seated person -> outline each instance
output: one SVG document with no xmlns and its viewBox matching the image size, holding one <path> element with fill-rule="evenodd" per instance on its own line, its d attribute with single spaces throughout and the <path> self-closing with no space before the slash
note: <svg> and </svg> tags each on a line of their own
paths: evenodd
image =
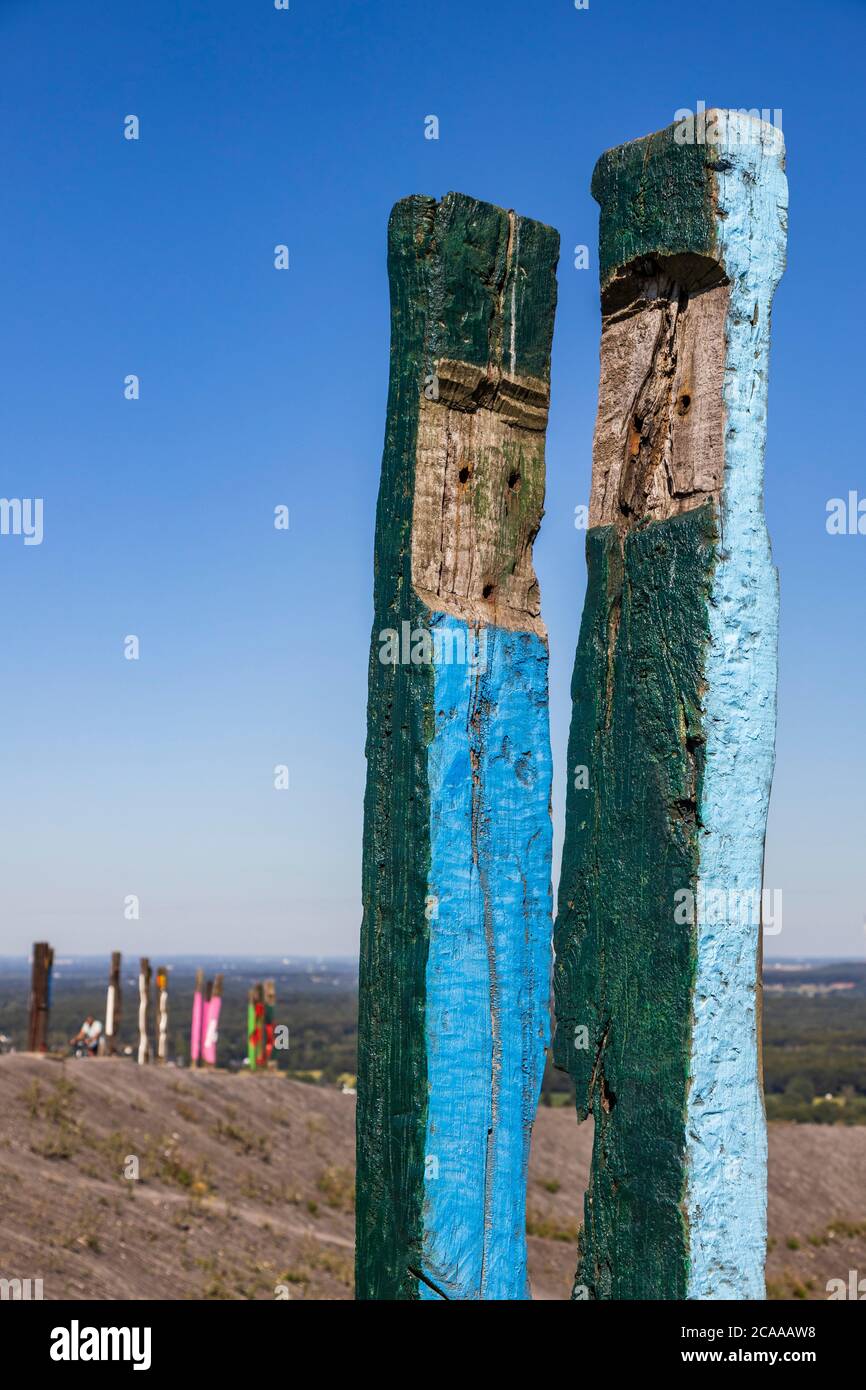
<svg viewBox="0 0 866 1390">
<path fill-rule="evenodd" d="M 102 1023 L 89 1014 L 83 1023 L 77 1035 L 70 1040 L 71 1046 L 83 1041 L 88 1055 L 95 1056 L 97 1052 L 100 1037 L 102 1033 Z"/>
</svg>

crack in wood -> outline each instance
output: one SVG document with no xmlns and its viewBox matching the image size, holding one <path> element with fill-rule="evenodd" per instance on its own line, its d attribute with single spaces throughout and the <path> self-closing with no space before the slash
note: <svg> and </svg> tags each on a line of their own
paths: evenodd
<svg viewBox="0 0 866 1390">
<path fill-rule="evenodd" d="M 723 352 L 724 332 L 730 289 L 719 267 L 705 258 L 680 256 L 669 260 L 644 258 L 615 281 L 607 293 L 602 323 L 601 364 L 598 411 L 594 443 L 590 525 L 615 525 L 621 534 L 646 521 L 662 520 L 698 507 L 711 499 L 718 505 L 724 466 Z"/>
</svg>

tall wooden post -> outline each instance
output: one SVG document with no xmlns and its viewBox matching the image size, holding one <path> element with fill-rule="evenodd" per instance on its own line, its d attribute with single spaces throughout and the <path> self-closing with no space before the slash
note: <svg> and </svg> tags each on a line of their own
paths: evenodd
<svg viewBox="0 0 866 1390">
<path fill-rule="evenodd" d="M 112 952 L 106 1003 L 106 1015 L 104 1035 L 105 1039 L 105 1050 L 107 1055 L 115 1055 L 117 1051 L 117 1039 L 119 1035 L 122 1009 L 121 968 L 121 952 Z"/>
<path fill-rule="evenodd" d="M 197 969 L 195 976 L 192 1010 L 190 1045 L 190 1065 L 196 1067 L 200 1066 L 202 1037 L 204 981 L 204 969 Z"/>
<path fill-rule="evenodd" d="M 156 987 L 158 992 L 157 1059 L 158 1064 L 165 1064 L 167 1059 L 168 1037 L 168 974 L 165 965 L 157 968 L 156 981 Z"/>
<path fill-rule="evenodd" d="M 764 1297 L 766 1142 L 760 1063 L 761 895 L 765 828 L 774 757 L 778 599 L 762 496 L 771 300 L 784 265 L 787 194 L 782 140 L 774 128 L 737 113 L 707 112 L 705 125 L 684 123 L 602 155 L 591 186 L 600 207 L 601 369 L 587 549 L 588 585 L 574 673 L 565 836 L 556 936 L 556 1062 L 574 1076 L 579 1119 L 594 1115 L 594 1149 L 575 1296 L 599 1299 L 739 1299 Z"/>
<path fill-rule="evenodd" d="M 148 958 L 141 958 L 139 976 L 139 1013 L 138 1017 L 139 1029 L 138 1062 L 141 1066 L 151 1059 L 151 1048 L 148 1035 L 148 1014 L 150 998 L 151 976 L 151 967 Z"/>
<path fill-rule="evenodd" d="M 263 1044 L 265 1065 L 270 1067 L 274 1048 L 274 1036 L 276 1001 L 276 985 L 273 979 L 264 981 L 263 992 L 264 1014 L 263 1019 L 264 1031 Z"/>
<path fill-rule="evenodd" d="M 209 997 L 204 1016 L 202 1050 L 202 1054 L 205 1064 L 211 1067 L 216 1066 L 219 1029 L 219 1019 L 221 1010 L 223 986 L 223 975 L 219 973 L 215 976 L 212 987 L 208 985 Z"/>
<path fill-rule="evenodd" d="M 256 1071 L 262 1068 L 264 1064 L 264 1004 L 263 987 L 262 983 L 257 983 L 250 989 L 248 999 L 248 1062 L 251 1071 Z"/>
<path fill-rule="evenodd" d="M 38 942 L 33 947 L 28 1028 L 28 1051 L 43 1053 L 47 1051 L 47 1037 L 51 995 L 51 978 L 54 954 L 53 949 L 48 943 Z"/>
<path fill-rule="evenodd" d="M 548 1041 L 551 846 L 547 644 L 531 550 L 543 512 L 545 439 L 559 236 L 549 227 L 462 195 L 450 194 L 440 203 L 418 196 L 396 204 L 390 219 L 391 374 L 375 542 L 374 619 L 370 654 L 360 982 L 358 1109 L 357 1296 L 362 1299 L 521 1299 L 526 1297 L 525 1196 L 528 1147 Z"/>
</svg>

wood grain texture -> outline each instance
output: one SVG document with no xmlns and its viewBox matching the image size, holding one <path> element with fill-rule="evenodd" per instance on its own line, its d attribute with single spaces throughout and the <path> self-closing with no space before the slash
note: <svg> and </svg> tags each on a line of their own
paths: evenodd
<svg viewBox="0 0 866 1390">
<path fill-rule="evenodd" d="M 708 637 L 707 601 L 716 540 L 714 511 L 708 506 L 632 530 L 621 538 L 614 527 L 593 528 L 587 540 L 588 585 L 572 687 L 573 711 L 567 766 L 589 768 L 589 788 L 569 790 L 556 934 L 556 1063 L 572 1073 L 580 1119 L 593 1114 L 595 1141 L 577 1282 L 597 1298 L 685 1298 L 688 1238 L 682 1210 L 690 1022 L 696 959 L 694 929 L 674 922 L 674 893 L 696 881 L 699 861 L 697 810 L 703 773 L 702 691 L 704 654 Z"/>
<path fill-rule="evenodd" d="M 673 279 L 657 261 L 632 279 L 633 299 L 628 307 L 603 315 L 598 415 L 596 424 L 589 525 L 615 525 L 622 529 L 641 521 L 662 520 L 720 497 L 724 449 L 722 390 L 725 355 L 720 351 L 730 295 L 727 285 L 691 291 L 685 278 Z"/>
</svg>

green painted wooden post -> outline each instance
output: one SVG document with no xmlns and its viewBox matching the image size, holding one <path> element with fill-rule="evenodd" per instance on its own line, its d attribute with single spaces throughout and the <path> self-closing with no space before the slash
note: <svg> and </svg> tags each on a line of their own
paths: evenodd
<svg viewBox="0 0 866 1390">
<path fill-rule="evenodd" d="M 556 1062 L 575 1078 L 578 1115 L 595 1120 L 594 1147 L 575 1296 L 606 1299 L 763 1298 L 766 1139 L 759 1057 L 761 908 L 764 836 L 774 753 L 777 643 L 777 581 L 762 511 L 770 305 L 784 262 L 787 195 L 783 143 L 774 128 L 737 113 L 707 112 L 705 122 L 684 123 L 605 153 L 596 168 L 591 189 L 600 205 L 601 369 L 587 548 L 588 585 L 574 674 L 565 834 L 556 936 Z"/>
<path fill-rule="evenodd" d="M 250 989 L 248 997 L 248 1063 L 252 1073 L 261 1070 L 264 1065 L 264 986 L 259 982 Z"/>
<path fill-rule="evenodd" d="M 375 543 L 374 620 L 370 655 L 360 978 L 358 1106 L 357 1296 L 362 1299 L 526 1297 L 525 1188 L 528 1147 L 547 1043 L 550 957 L 550 757 L 547 708 L 547 646 L 531 552 L 543 511 L 544 456 L 559 236 L 548 227 L 461 195 L 449 194 L 441 203 L 417 196 L 396 204 L 389 225 L 391 374 Z"/>
</svg>

